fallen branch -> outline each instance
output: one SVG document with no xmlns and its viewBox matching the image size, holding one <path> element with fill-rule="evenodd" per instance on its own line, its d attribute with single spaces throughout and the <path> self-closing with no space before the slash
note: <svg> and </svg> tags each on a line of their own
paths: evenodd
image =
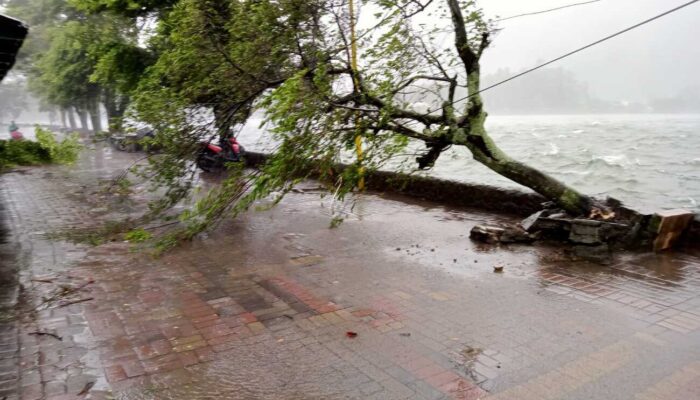
<svg viewBox="0 0 700 400">
<path fill-rule="evenodd" d="M 82 390 L 76 395 L 78 396 L 82 396 L 86 395 L 95 384 L 95 382 L 89 382 L 87 383 L 86 383 Z"/>
<path fill-rule="evenodd" d="M 45 336 L 49 336 L 61 341 L 63 340 L 62 337 L 56 334 L 49 332 L 37 331 L 33 331 L 35 332 L 31 332 L 27 333 L 30 335 Z"/>
<path fill-rule="evenodd" d="M 58 308 L 66 307 L 70 305 L 76 304 L 92 300 L 95 299 L 92 297 L 88 297 L 90 298 L 84 298 L 76 300 L 63 303 L 59 304 Z"/>
<path fill-rule="evenodd" d="M 36 309 L 50 303 L 52 303 L 60 299 L 60 298 L 64 298 L 79 291 L 83 289 L 87 286 L 94 283 L 93 278 L 76 287 L 63 286 L 59 292 L 55 294 L 48 298 L 44 298 L 42 302 L 34 308 Z"/>
<path fill-rule="evenodd" d="M 53 283 L 53 280 L 49 279 L 37 279 L 35 278 L 30 280 L 33 282 L 46 283 Z"/>
</svg>

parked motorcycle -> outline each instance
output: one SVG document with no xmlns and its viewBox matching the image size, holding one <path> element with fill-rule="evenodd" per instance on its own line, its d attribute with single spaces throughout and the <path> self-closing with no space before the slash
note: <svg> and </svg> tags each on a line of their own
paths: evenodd
<svg viewBox="0 0 700 400">
<path fill-rule="evenodd" d="M 155 132 L 151 129 L 145 127 L 134 132 L 123 134 L 112 134 L 109 139 L 112 144 L 120 151 L 133 152 L 144 150 L 149 152 L 156 150 L 151 146 L 146 146 L 143 139 L 155 137 Z"/>
<path fill-rule="evenodd" d="M 235 137 L 231 136 L 222 140 L 218 146 L 208 142 L 200 142 L 201 149 L 196 161 L 197 166 L 205 172 L 209 172 L 215 169 L 221 169 L 229 162 L 241 162 L 245 153 L 244 147 L 238 143 Z"/>
<path fill-rule="evenodd" d="M 12 140 L 19 141 L 23 140 L 24 138 L 23 134 L 18 130 L 14 130 L 10 132 L 11 138 Z"/>
</svg>

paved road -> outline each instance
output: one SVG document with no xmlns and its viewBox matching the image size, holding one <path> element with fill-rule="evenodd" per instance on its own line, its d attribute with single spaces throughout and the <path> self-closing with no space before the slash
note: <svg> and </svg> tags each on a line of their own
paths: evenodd
<svg viewBox="0 0 700 400">
<path fill-rule="evenodd" d="M 20 278 L 25 287 L 19 337 L 14 330 L 2 331 L 2 343 L 19 343 L 20 351 L 0 351 L 0 395 L 9 399 L 443 399 L 700 399 L 700 258 L 686 254 L 623 254 L 607 267 L 572 261 L 556 249 L 519 246 L 498 248 L 470 243 L 468 233 L 473 224 L 494 220 L 494 216 L 472 211 L 447 209 L 434 204 L 374 195 L 362 195 L 340 228 L 329 229 L 331 200 L 321 200 L 310 184 L 300 193 L 292 193 L 273 211 L 253 212 L 157 260 L 132 251 L 127 243 L 117 242 L 94 247 L 48 239 L 61 230 L 125 216 L 140 203 L 104 199 L 95 192 L 100 181 L 113 175 L 136 156 L 100 149 L 88 152 L 78 166 L 33 168 L 0 176 L 15 233 L 27 258 Z M 493 273 L 493 265 L 504 265 L 504 273 Z M 19 373 L 11 371 L 9 365 L 20 365 Z"/>
</svg>

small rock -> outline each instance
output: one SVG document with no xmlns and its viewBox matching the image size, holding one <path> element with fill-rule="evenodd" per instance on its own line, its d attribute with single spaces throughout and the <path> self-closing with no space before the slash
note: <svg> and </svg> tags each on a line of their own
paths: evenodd
<svg viewBox="0 0 700 400">
<path fill-rule="evenodd" d="M 505 266 L 499 265 L 493 267 L 495 273 L 499 273 L 503 272 L 504 267 Z"/>
<path fill-rule="evenodd" d="M 567 218 L 567 214 L 565 213 L 555 213 L 548 216 L 550 218 L 556 219 L 560 219 Z"/>
<path fill-rule="evenodd" d="M 556 207 L 557 206 L 555 202 L 551 201 L 549 201 L 541 203 L 541 206 L 545 209 L 551 209 Z"/>
</svg>

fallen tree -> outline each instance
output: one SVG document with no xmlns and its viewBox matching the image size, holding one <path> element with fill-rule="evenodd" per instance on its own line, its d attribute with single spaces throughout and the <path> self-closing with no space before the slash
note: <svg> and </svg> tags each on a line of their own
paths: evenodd
<svg viewBox="0 0 700 400">
<path fill-rule="evenodd" d="M 358 188 L 366 172 L 377 169 L 421 142 L 425 145 L 415 161 L 420 169 L 430 168 L 451 145 L 466 148 L 477 162 L 551 200 L 573 216 L 611 216 L 604 205 L 540 171 L 509 157 L 495 144 L 484 127 L 487 115 L 480 93 L 480 59 L 493 40 L 495 29 L 473 1 L 445 0 L 363 1 L 363 11 L 375 14 L 359 25 L 352 1 L 302 0 L 202 2 L 193 0 L 167 1 L 157 12 L 162 27 L 151 41 L 159 58 L 142 79 L 130 118 L 152 124 L 164 153 L 149 160 L 149 166 L 140 170 L 142 175 L 167 188 L 165 197 L 154 204 L 152 217 L 161 215 L 192 193 L 194 174 L 190 161 L 196 157 L 197 143 L 203 136 L 225 134 L 229 126 L 242 126 L 254 110 L 262 111 L 277 146 L 274 156 L 257 172 L 242 179 L 242 172 L 236 173 L 191 210 L 185 212 L 186 238 L 207 227 L 224 215 L 236 214 L 272 192 L 286 193 L 310 169 L 340 197 Z M 192 116 L 207 108 L 215 118 L 205 122 Z M 331 166 L 353 158 L 351 165 L 338 174 Z M 102 0 L 80 0 L 98 10 Z M 448 39 L 453 43 L 447 47 L 442 44 Z"/>
<path fill-rule="evenodd" d="M 278 91 L 283 95 L 273 93 L 266 104 L 279 133 L 293 141 L 306 135 L 324 137 L 326 132 L 343 137 L 343 133 L 354 133 L 378 148 L 396 136 L 420 140 L 427 146 L 427 151 L 416 160 L 420 168 L 430 168 L 445 149 L 453 145 L 466 147 L 475 159 L 495 172 L 531 189 L 556 203 L 571 214 L 589 216 L 604 208 L 600 203 L 542 172 L 509 157 L 493 141 L 484 127 L 487 116 L 480 93 L 480 59 L 491 42 L 492 28 L 474 3 L 446 0 L 441 4 L 433 1 L 398 3 L 383 6 L 398 17 L 364 54 L 370 56 L 365 65 L 355 69 L 352 64 L 352 38 L 348 39 L 343 24 L 339 22 L 336 30 L 345 59 L 336 59 L 328 51 L 326 65 L 311 65 L 286 81 Z M 416 29 L 411 19 L 433 8 L 439 13 L 442 5 L 450 19 L 454 45 L 449 49 L 432 48 L 424 36 L 431 33 Z M 409 103 L 418 96 L 406 94 L 411 89 L 433 93 L 440 104 L 422 112 L 414 110 Z M 348 92 L 335 85 L 344 76 L 352 84 Z M 460 100 L 457 95 L 457 88 L 466 88 L 466 96 Z M 336 75 L 331 76 L 321 71 L 334 71 Z"/>
</svg>

